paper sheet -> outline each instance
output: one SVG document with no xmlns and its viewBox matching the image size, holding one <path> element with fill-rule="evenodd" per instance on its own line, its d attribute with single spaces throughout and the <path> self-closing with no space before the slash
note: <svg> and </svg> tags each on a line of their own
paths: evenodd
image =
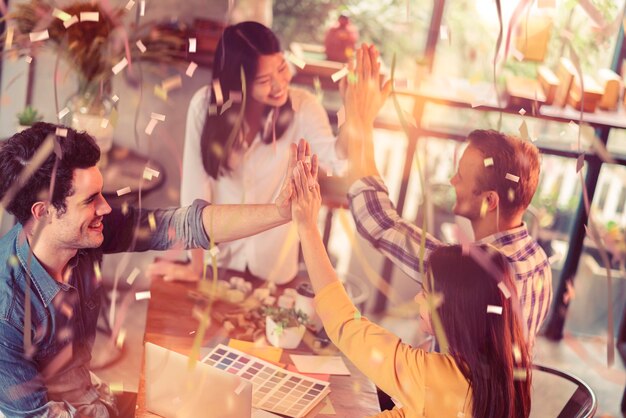
<svg viewBox="0 0 626 418">
<path fill-rule="evenodd" d="M 326 356 L 304 355 L 290 355 L 291 359 L 299 372 L 306 373 L 318 373 L 334 375 L 351 375 L 341 356 Z"/>
</svg>

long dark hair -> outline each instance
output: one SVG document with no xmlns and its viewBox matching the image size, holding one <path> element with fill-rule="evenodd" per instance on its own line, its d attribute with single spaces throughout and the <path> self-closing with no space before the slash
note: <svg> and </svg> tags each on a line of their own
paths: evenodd
<svg viewBox="0 0 626 418">
<path fill-rule="evenodd" d="M 242 69 L 245 78 L 246 92 L 250 91 L 251 85 L 256 75 L 259 57 L 263 55 L 269 55 L 281 52 L 280 42 L 274 33 L 268 28 L 258 22 L 244 22 L 226 27 L 219 41 L 214 60 L 212 76 L 213 80 L 219 80 L 224 102 L 228 101 L 232 93 L 242 94 Z M 217 106 L 215 94 L 211 93 L 207 98 L 209 105 L 201 137 L 201 152 L 205 172 L 214 178 L 232 169 L 228 164 L 228 157 L 231 152 L 241 147 L 243 138 L 243 130 L 240 116 L 247 98 L 243 98 L 242 102 L 234 102 L 225 112 Z M 264 143 L 271 143 L 275 135 L 277 139 L 281 137 L 292 121 L 293 113 L 290 100 L 273 113 L 273 128 L 261 135 Z M 268 107 L 263 111 L 264 119 L 268 117 L 272 109 Z"/>
<path fill-rule="evenodd" d="M 472 416 L 484 418 L 525 418 L 529 416 L 531 383 L 530 358 L 524 335 L 517 294 L 506 258 L 493 248 L 484 246 L 471 246 L 463 250 L 460 245 L 442 247 L 433 252 L 429 258 L 430 270 L 434 291 L 443 294 L 443 302 L 437 309 L 449 347 L 449 353 L 455 360 L 457 365 L 470 384 L 472 395 Z M 502 308 L 501 314 L 488 313 L 488 305 Z"/>
</svg>

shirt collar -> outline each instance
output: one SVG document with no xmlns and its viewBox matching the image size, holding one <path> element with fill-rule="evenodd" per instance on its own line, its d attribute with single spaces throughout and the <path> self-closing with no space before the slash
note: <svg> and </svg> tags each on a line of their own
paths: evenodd
<svg viewBox="0 0 626 418">
<path fill-rule="evenodd" d="M 527 226 L 524 221 L 520 226 L 493 234 L 486 237 L 480 240 L 476 241 L 476 244 L 490 244 L 498 247 L 509 244 L 521 240 L 525 238 L 529 235 L 528 233 Z"/>
<path fill-rule="evenodd" d="M 33 285 L 37 291 L 45 307 L 49 305 L 61 289 L 65 290 L 70 289 L 68 285 L 55 281 L 43 267 L 34 255 L 30 259 L 30 267 L 29 264 L 29 255 L 31 251 L 29 243 L 25 236 L 22 226 L 18 225 L 15 247 L 16 247 L 16 254 L 20 264 L 26 274 L 28 274 Z"/>
</svg>

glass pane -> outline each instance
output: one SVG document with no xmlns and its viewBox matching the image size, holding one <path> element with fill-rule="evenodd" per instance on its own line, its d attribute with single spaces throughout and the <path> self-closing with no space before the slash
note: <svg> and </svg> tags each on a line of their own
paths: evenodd
<svg viewBox="0 0 626 418">
<path fill-rule="evenodd" d="M 626 297 L 626 275 L 624 270 L 626 214 L 626 167 L 606 164 L 601 169 L 596 190 L 592 204 L 592 211 L 599 233 L 604 239 L 603 244 L 609 251 L 612 279 L 612 304 L 614 312 L 614 329 L 616 335 Z M 608 328 L 607 315 L 608 311 L 607 286 L 607 272 L 597 245 L 592 239 L 586 236 L 574 283 L 575 297 L 569 307 L 565 328 L 571 332 L 594 335 L 606 335 Z"/>
</svg>

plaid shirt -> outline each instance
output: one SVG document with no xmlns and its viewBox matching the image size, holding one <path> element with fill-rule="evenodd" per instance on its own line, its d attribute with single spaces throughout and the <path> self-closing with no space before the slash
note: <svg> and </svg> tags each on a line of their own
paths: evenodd
<svg viewBox="0 0 626 418">
<path fill-rule="evenodd" d="M 354 183 L 349 190 L 348 197 L 358 233 L 390 259 L 407 274 L 421 284 L 420 251 L 423 231 L 413 224 L 401 218 L 389 198 L 388 191 L 380 177 L 365 177 Z M 519 227 L 491 235 L 477 242 L 481 244 L 490 244 L 506 256 L 515 272 L 515 281 L 524 319 L 527 325 L 530 348 L 533 344 L 535 336 L 546 316 L 552 299 L 552 273 L 546 254 L 534 239 L 529 235 L 525 224 Z M 431 252 L 446 244 L 426 232 L 425 241 L 424 269 L 428 269 L 428 259 Z"/>
</svg>

